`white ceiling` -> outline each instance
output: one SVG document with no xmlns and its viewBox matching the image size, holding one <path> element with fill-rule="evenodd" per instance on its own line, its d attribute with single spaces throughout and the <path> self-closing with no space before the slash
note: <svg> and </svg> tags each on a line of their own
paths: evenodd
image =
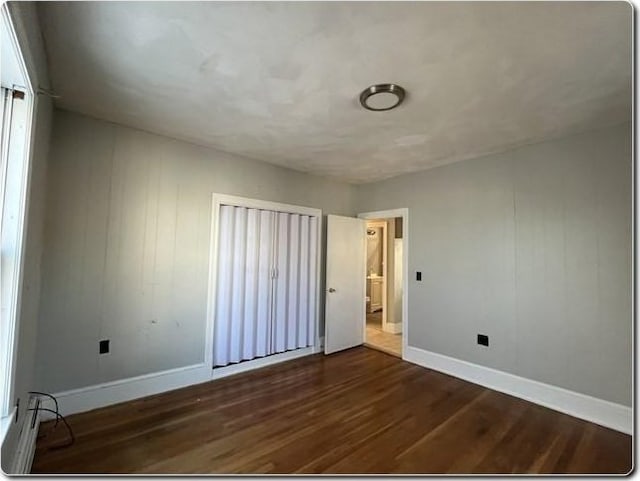
<svg viewBox="0 0 640 481">
<path fill-rule="evenodd" d="M 303 2 L 299 3 L 127 2 L 43 2 L 40 9 L 53 86 L 59 107 L 291 168 L 354 182 L 367 182 L 498 151 L 524 144 L 631 120 L 631 5 L 624 2 Z M 370 83 L 396 82 L 408 90 L 404 105 L 390 112 L 371 112 L 360 108 L 357 98 Z"/>
</svg>

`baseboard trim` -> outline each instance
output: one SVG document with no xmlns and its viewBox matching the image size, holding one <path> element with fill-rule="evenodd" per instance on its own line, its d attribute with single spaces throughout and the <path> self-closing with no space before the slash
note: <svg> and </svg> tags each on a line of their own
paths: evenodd
<svg viewBox="0 0 640 481">
<path fill-rule="evenodd" d="M 204 363 L 133 377 L 53 394 L 58 400 L 61 414 L 66 415 L 78 413 L 176 389 L 191 385 L 209 381 L 210 369 Z M 54 409 L 52 401 L 43 399 L 44 407 Z M 49 419 L 54 416 L 43 413 L 44 419 Z"/>
<path fill-rule="evenodd" d="M 16 451 L 14 456 L 11 470 L 11 474 L 30 474 L 36 447 L 36 442 L 39 429 L 41 415 L 40 411 L 28 411 L 22 418 L 20 431 Z M 37 397 L 31 397 L 28 404 L 30 409 L 35 409 L 37 401 Z"/>
<path fill-rule="evenodd" d="M 188 386 L 205 382 L 241 372 L 316 353 L 322 351 L 318 346 L 301 349 L 287 352 L 215 370 L 203 363 L 114 381 L 56 393 L 54 395 L 58 400 L 60 413 L 66 416 L 116 404 Z M 41 406 L 55 410 L 55 404 L 48 398 L 42 397 Z M 43 420 L 52 419 L 55 415 L 45 412 L 39 413 Z"/>
<path fill-rule="evenodd" d="M 320 348 L 313 347 L 302 348 L 251 360 L 212 369 L 211 379 L 214 380 L 264 367 L 286 361 L 314 354 L 320 352 Z"/>
<path fill-rule="evenodd" d="M 508 394 L 587 421 L 628 434 L 633 434 L 633 421 L 632 408 L 622 405 L 508 373 L 407 345 L 402 359 L 420 366 L 442 372 L 485 387 Z"/>
</svg>

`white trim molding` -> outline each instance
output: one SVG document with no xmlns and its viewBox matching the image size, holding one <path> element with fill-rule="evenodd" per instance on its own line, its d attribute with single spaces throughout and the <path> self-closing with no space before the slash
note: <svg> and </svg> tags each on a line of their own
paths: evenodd
<svg viewBox="0 0 640 481">
<path fill-rule="evenodd" d="M 314 208 L 235 196 L 217 193 L 212 193 L 212 203 L 211 218 L 207 307 L 206 330 L 204 346 L 204 362 L 209 368 L 209 372 L 213 367 L 213 353 L 217 281 L 218 257 L 219 213 L 221 205 L 231 205 L 240 207 L 260 209 L 317 217 L 317 249 L 315 262 L 316 266 L 316 304 L 315 308 L 316 318 L 315 326 L 316 334 L 314 349 L 319 349 L 320 337 L 320 305 L 322 297 L 321 284 L 321 261 L 323 253 L 322 234 L 322 210 Z M 210 371 L 207 375 L 211 375 Z"/>
<path fill-rule="evenodd" d="M 36 447 L 36 442 L 39 429 L 41 413 L 35 410 L 25 410 L 25 414 L 21 416 L 19 423 L 15 424 L 16 409 L 3 421 L 10 421 L 11 423 L 4 432 L 3 443 L 2 469 L 4 473 L 11 475 L 19 475 L 30 474 Z M 36 408 L 37 397 L 31 396 L 29 399 L 27 408 L 32 409 Z"/>
<path fill-rule="evenodd" d="M 16 407 L 14 406 L 8 415 L 0 418 L 0 444 L 4 444 L 5 440 L 10 436 L 14 425 L 15 425 Z"/>
<path fill-rule="evenodd" d="M 287 213 L 321 217 L 322 213 L 321 209 L 269 201 L 265 200 L 242 197 L 218 193 L 213 193 L 215 202 L 219 205 L 230 205 L 240 207 L 261 209 Z"/>
<path fill-rule="evenodd" d="M 214 370 L 205 363 L 198 364 L 129 378 L 109 382 L 61 392 L 54 394 L 58 401 L 60 414 L 65 415 L 75 414 L 185 387 L 210 381 L 230 375 L 321 352 L 325 337 L 319 337 L 317 346 L 310 347 L 287 352 Z M 41 397 L 41 406 L 55 411 L 55 406 L 51 398 Z M 54 418 L 53 414 L 42 411 L 39 415 L 45 420 Z"/>
<path fill-rule="evenodd" d="M 36 443 L 41 419 L 41 413 L 37 410 L 29 411 L 23 416 L 21 431 L 19 437 L 17 449 L 13 463 L 12 474 L 30 474 L 36 447 Z M 38 401 L 37 397 L 32 396 L 29 401 L 29 409 L 35 409 Z"/>
<path fill-rule="evenodd" d="M 114 381 L 62 392 L 53 395 L 58 399 L 60 413 L 65 416 L 140 398 L 208 381 L 210 380 L 210 369 L 204 363 Z M 42 406 L 54 410 L 53 401 L 42 398 Z M 48 419 L 54 416 L 47 413 L 42 413 L 43 418 Z"/>
<path fill-rule="evenodd" d="M 10 284 L 7 292 L 3 286 L 3 294 L 7 295 L 7 299 L 3 299 L 2 326 L 0 341 L 0 364 L 3 372 L 0 378 L 0 416 L 7 416 L 14 399 L 16 370 L 19 339 L 18 323 L 21 315 L 25 252 L 27 240 L 26 229 L 28 221 L 31 180 L 31 166 L 35 140 L 35 132 L 34 123 L 37 100 L 34 89 L 34 79 L 30 75 L 24 55 L 25 49 L 21 48 L 15 22 L 7 2 L 0 6 L 0 20 L 4 34 L 2 40 L 7 42 L 12 53 L 14 67 L 9 72 L 11 78 L 4 79 L 8 84 L 2 86 L 8 89 L 16 88 L 25 91 L 24 100 L 17 103 L 11 102 L 12 108 L 11 120 L 8 124 L 7 141 L 15 147 L 10 148 L 5 145 L 5 158 L 1 159 L 5 169 L 9 166 L 19 167 L 20 186 L 19 186 L 17 215 L 14 239 L 15 244 L 13 256 L 15 265 L 8 270 L 1 280 Z M 13 175 L 13 180 L 5 178 L 8 171 L 4 170 L 1 176 L 3 183 L 16 181 Z M 5 189 L 1 186 L 0 195 L 5 196 Z M 8 119 L 2 118 L 3 123 Z"/>
<path fill-rule="evenodd" d="M 321 352 L 321 347 L 312 346 L 310 347 L 297 349 L 267 356 L 255 359 L 212 369 L 211 379 L 214 380 L 241 373 L 291 360 Z"/>
<path fill-rule="evenodd" d="M 403 359 L 414 364 L 448 374 L 473 383 L 481 385 L 590 422 L 628 434 L 632 434 L 633 430 L 632 408 L 622 405 L 508 373 L 411 346 L 407 346 L 403 352 Z"/>
<path fill-rule="evenodd" d="M 224 367 L 213 370 L 210 366 L 204 363 L 123 379 L 66 391 L 53 394 L 58 399 L 60 414 L 67 415 L 79 413 L 173 390 L 205 382 L 289 360 L 317 353 L 322 351 L 323 337 L 318 345 L 286 352 Z M 55 410 L 55 406 L 51 398 L 41 397 L 41 407 Z M 47 412 L 41 412 L 42 419 L 52 419 L 54 415 Z"/>
</svg>

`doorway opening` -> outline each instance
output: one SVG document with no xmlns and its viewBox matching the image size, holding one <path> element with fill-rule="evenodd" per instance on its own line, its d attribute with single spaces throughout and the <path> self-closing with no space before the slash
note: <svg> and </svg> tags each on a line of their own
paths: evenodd
<svg viewBox="0 0 640 481">
<path fill-rule="evenodd" d="M 409 337 L 408 323 L 408 274 L 409 241 L 409 208 L 399 208 L 391 210 L 363 213 L 359 214 L 357 218 L 332 215 L 327 215 L 326 240 L 326 279 L 324 352 L 328 354 L 365 344 L 403 358 L 406 351 Z M 371 276 L 367 272 L 367 223 L 369 221 L 385 221 L 385 235 L 389 236 L 393 230 L 393 239 L 386 245 L 398 245 L 396 235 L 401 235 L 401 252 L 391 254 L 394 262 L 394 270 L 390 268 L 390 258 L 385 259 L 382 268 L 381 280 L 387 279 L 382 296 L 379 330 L 367 336 L 367 296 L 367 278 Z M 377 334 L 388 334 L 390 330 L 396 340 L 400 339 L 400 349 L 389 350 L 381 343 L 372 338 Z M 393 302 L 387 299 L 390 293 L 386 286 L 395 286 Z M 397 217 L 402 218 L 400 231 L 396 234 L 395 226 Z M 372 315 L 380 310 L 376 307 L 375 298 L 373 307 L 369 305 Z M 399 279 L 398 283 L 387 281 L 391 274 Z M 395 275 L 396 264 L 401 274 Z M 390 316 L 392 305 L 394 318 Z"/>
<path fill-rule="evenodd" d="M 390 217 L 377 217 L 371 218 L 368 214 L 360 215 L 366 219 L 366 300 L 364 338 L 365 345 L 398 357 L 402 358 L 404 329 L 403 328 L 403 309 L 405 289 L 403 222 L 403 216 L 386 214 Z"/>
</svg>

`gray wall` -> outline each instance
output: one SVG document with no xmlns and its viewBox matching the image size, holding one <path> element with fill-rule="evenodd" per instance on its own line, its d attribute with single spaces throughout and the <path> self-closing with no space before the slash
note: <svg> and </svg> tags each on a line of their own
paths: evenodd
<svg viewBox="0 0 640 481">
<path fill-rule="evenodd" d="M 30 193 L 26 209 L 27 221 L 25 246 L 24 251 L 23 278 L 16 344 L 16 359 L 14 383 L 14 403 L 19 398 L 21 408 L 18 413 L 19 420 L 13 426 L 19 428 L 26 411 L 28 392 L 34 389 L 35 377 L 35 357 L 38 320 L 38 309 L 41 286 L 40 278 L 43 237 L 47 163 L 52 115 L 52 102 L 47 96 L 38 96 L 35 116 L 33 120 L 34 138 L 31 162 Z M 27 2 L 10 2 L 9 8 L 31 80 L 46 88 L 49 86 L 45 55 L 34 4 Z M 11 429 L 4 441 L 2 447 L 2 467 L 5 472 L 9 470 L 16 448 L 18 429 Z"/>
<path fill-rule="evenodd" d="M 631 405 L 632 326 L 631 307 L 631 125 L 625 125 L 523 147 L 509 152 L 475 159 L 357 187 L 358 212 L 409 207 L 409 345 L 468 361 L 626 405 Z M 476 345 L 477 332 L 490 336 L 490 348 Z M 423 272 L 423 282 L 415 282 L 416 270 Z"/>
<path fill-rule="evenodd" d="M 55 392 L 203 362 L 206 317 L 212 192 L 321 208 L 324 213 L 353 214 L 353 186 L 222 153 L 206 148 L 62 111 L 55 110 L 51 148 L 43 287 L 38 338 L 38 386 L 45 391 Z M 111 339 L 111 354 L 98 355 L 99 339 Z"/>
<path fill-rule="evenodd" d="M 211 191 L 323 208 L 324 213 L 340 214 L 409 207 L 409 344 L 622 404 L 631 404 L 631 145 L 630 124 L 538 144 L 367 185 L 355 187 L 220 153 L 213 150 L 56 110 L 51 148 L 46 236 L 38 343 L 38 388 L 54 392 L 201 362 L 203 358 Z M 98 356 L 96 342 L 104 337 L 112 340 L 111 355 Z M 490 348 L 476 346 L 476 333 L 490 335 Z M 423 282 L 415 282 L 414 271 L 423 271 Z"/>
</svg>

